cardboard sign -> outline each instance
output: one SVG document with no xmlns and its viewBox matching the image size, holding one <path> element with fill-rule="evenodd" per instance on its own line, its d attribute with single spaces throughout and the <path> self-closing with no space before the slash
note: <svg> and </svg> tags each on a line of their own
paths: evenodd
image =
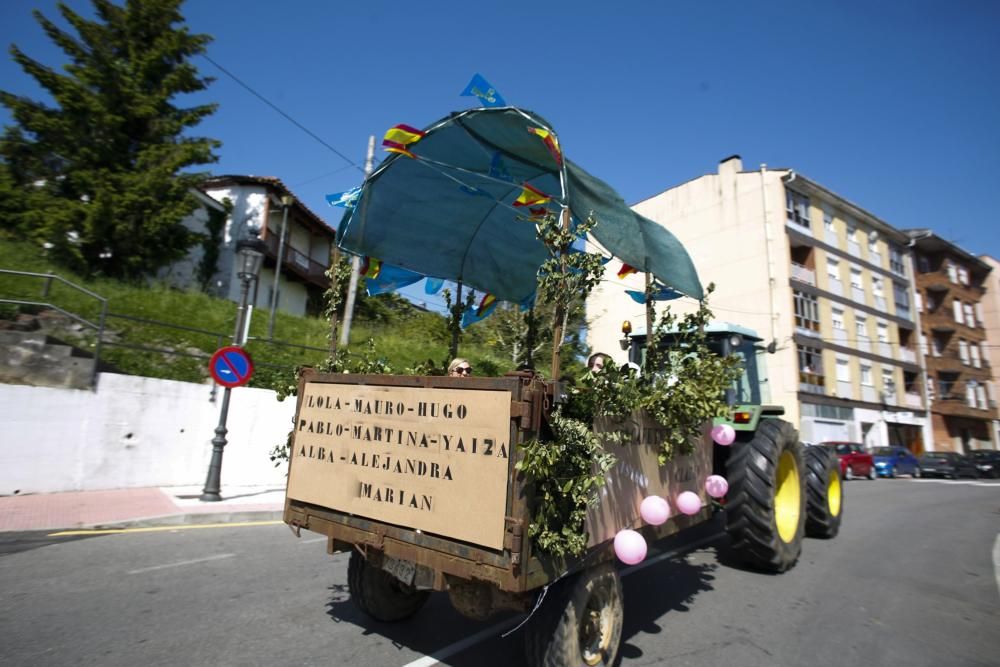
<svg viewBox="0 0 1000 667">
<path fill-rule="evenodd" d="M 296 419 L 287 494 L 290 498 L 392 524 L 404 526 L 496 549 L 502 549 L 511 446 L 510 393 L 504 391 L 398 387 L 308 382 L 305 387 Z"/>
<path fill-rule="evenodd" d="M 585 526 L 589 534 L 588 546 L 592 547 L 614 538 L 619 529 L 638 528 L 644 524 L 638 509 L 642 501 L 647 495 L 659 495 L 670 503 L 672 516 L 677 515 L 675 499 L 682 491 L 693 491 L 701 497 L 703 505 L 709 500 L 703 487 L 705 478 L 712 472 L 712 443 L 709 433 L 710 423 L 703 426 L 700 440 L 692 454 L 685 456 L 676 456 L 661 468 L 658 463 L 658 447 L 666 435 L 665 429 L 645 413 L 637 413 L 622 422 L 614 422 L 605 418 L 595 419 L 594 432 L 623 431 L 629 434 L 630 440 L 623 445 L 606 444 L 605 448 L 617 457 L 616 465 L 608 471 L 606 485 L 601 489 L 599 502 L 588 509 Z"/>
</svg>

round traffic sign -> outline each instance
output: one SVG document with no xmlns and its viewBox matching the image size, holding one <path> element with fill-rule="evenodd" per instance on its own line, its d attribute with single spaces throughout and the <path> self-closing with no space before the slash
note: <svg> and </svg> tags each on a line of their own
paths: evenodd
<svg viewBox="0 0 1000 667">
<path fill-rule="evenodd" d="M 246 350 L 238 346 L 226 346 L 216 351 L 210 359 L 209 368 L 211 375 L 217 383 L 225 387 L 235 387 L 245 385 L 250 379 L 254 370 L 253 363 Z"/>
</svg>

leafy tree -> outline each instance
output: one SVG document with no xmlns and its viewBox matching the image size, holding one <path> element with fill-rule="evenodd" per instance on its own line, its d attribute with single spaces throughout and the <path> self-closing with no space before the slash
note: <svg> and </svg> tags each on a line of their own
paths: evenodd
<svg viewBox="0 0 1000 667">
<path fill-rule="evenodd" d="M 188 32 L 179 10 L 182 0 L 127 0 L 123 6 L 107 0 L 92 0 L 97 20 L 87 20 L 60 2 L 58 11 L 77 34 L 69 34 L 36 10 L 33 14 L 47 35 L 71 60 L 60 71 L 36 61 L 12 44 L 11 57 L 51 95 L 52 105 L 0 90 L 0 102 L 11 111 L 15 124 L 6 127 L 0 141 L 0 207 L 7 229 L 47 246 L 55 259 L 75 270 L 135 280 L 184 256 L 199 239 L 179 223 L 198 206 L 190 191 L 204 176 L 182 170 L 217 160 L 212 151 L 222 144 L 212 139 L 188 136 L 184 133 L 216 110 L 215 103 L 182 108 L 173 102 L 178 95 L 203 91 L 212 80 L 200 77 L 189 58 L 203 52 L 211 37 Z"/>
</svg>

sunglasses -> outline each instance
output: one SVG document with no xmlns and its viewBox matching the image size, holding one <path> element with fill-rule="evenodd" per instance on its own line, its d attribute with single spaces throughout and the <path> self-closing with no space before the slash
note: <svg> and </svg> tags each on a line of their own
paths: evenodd
<svg viewBox="0 0 1000 667">
<path fill-rule="evenodd" d="M 462 367 L 457 367 L 454 371 L 455 373 L 460 374 L 471 375 L 472 371 L 471 366 L 466 366 Z"/>
</svg>

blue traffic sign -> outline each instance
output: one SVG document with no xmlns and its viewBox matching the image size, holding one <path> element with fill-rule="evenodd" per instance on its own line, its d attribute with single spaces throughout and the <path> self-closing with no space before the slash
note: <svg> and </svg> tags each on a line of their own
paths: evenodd
<svg viewBox="0 0 1000 667">
<path fill-rule="evenodd" d="M 235 387 L 245 385 L 252 377 L 254 369 L 252 360 L 246 350 L 238 346 L 226 346 L 216 351 L 210 359 L 209 370 L 214 380 L 219 384 L 225 387 Z"/>
</svg>

